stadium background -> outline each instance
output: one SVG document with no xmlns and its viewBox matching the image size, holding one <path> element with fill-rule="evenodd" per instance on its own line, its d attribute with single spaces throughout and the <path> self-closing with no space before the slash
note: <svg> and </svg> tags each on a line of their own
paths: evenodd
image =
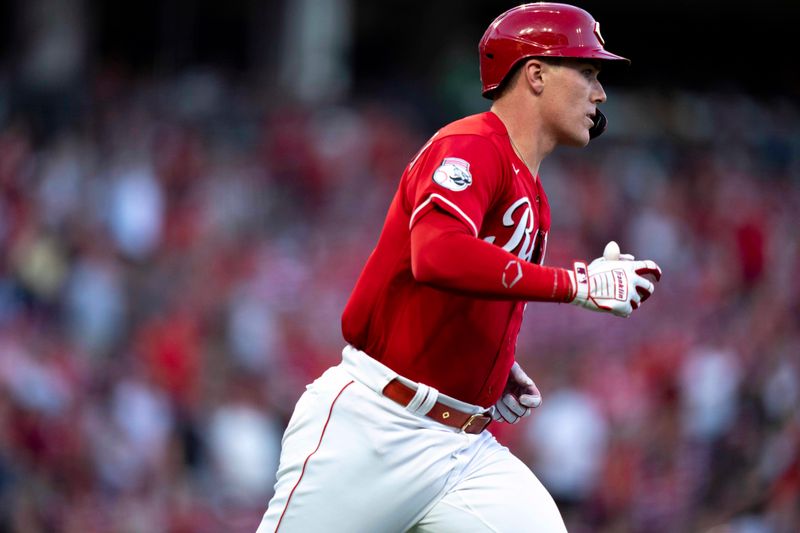
<svg viewBox="0 0 800 533">
<path fill-rule="evenodd" d="M 303 385 L 339 357 L 341 309 L 377 235 L 391 194 L 407 161 L 437 127 L 463 114 L 482 111 L 475 47 L 486 25 L 513 2 L 369 1 L 360 0 L 172 1 L 22 0 L 0 2 L 0 530 L 18 532 L 253 532 L 271 492 L 280 436 Z M 531 304 L 519 342 L 518 358 L 544 392 L 544 405 L 517 427 L 495 426 L 496 434 L 532 467 L 559 502 L 572 532 L 794 532 L 800 527 L 800 268 L 797 231 L 800 186 L 800 75 L 794 55 L 800 10 L 796 2 L 767 0 L 757 3 L 576 1 L 599 19 L 610 50 L 633 59 L 632 67 L 604 72 L 610 130 L 587 150 L 558 150 L 541 169 L 555 215 L 546 263 L 554 265 L 597 255 L 612 237 L 627 251 L 659 261 L 665 273 L 654 299 L 627 321 L 564 306 Z"/>
</svg>

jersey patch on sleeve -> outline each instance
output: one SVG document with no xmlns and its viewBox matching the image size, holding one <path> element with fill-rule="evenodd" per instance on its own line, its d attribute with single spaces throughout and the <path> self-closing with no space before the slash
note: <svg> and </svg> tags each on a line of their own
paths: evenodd
<svg viewBox="0 0 800 533">
<path fill-rule="evenodd" d="M 459 158 L 450 157 L 452 158 L 445 158 L 442 163 L 433 174 L 433 181 L 445 188 L 455 192 L 462 191 L 472 184 L 472 176 L 469 170 L 469 162 Z"/>
</svg>

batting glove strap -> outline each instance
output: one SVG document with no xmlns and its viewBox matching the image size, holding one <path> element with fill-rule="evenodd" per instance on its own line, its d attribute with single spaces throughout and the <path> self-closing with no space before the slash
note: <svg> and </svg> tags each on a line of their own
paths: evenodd
<svg viewBox="0 0 800 533">
<path fill-rule="evenodd" d="M 626 260 L 610 260 L 594 261 L 587 266 L 585 262 L 575 262 L 570 277 L 573 283 L 576 295 L 571 303 L 594 311 L 609 312 L 622 317 L 627 317 L 645 300 L 654 292 L 654 284 L 644 277 L 645 274 L 651 274 L 658 280 L 661 274 L 660 268 L 652 261 L 636 261 Z"/>
<path fill-rule="evenodd" d="M 572 284 L 574 297 L 572 303 L 577 305 L 581 305 L 588 300 L 590 287 L 589 282 L 589 277 L 587 264 L 584 262 L 575 262 L 573 265 L 573 270 L 569 272 L 570 278 Z"/>
</svg>

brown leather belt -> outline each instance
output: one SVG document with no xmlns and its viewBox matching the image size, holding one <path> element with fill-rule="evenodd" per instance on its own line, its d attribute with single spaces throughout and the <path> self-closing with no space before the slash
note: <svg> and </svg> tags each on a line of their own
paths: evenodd
<svg viewBox="0 0 800 533">
<path fill-rule="evenodd" d="M 479 413 L 475 414 L 462 412 L 437 401 L 426 416 L 445 425 L 459 429 L 465 433 L 474 434 L 482 433 L 493 419 L 488 415 Z M 406 407 L 417 392 L 394 378 L 383 390 L 384 396 Z"/>
</svg>

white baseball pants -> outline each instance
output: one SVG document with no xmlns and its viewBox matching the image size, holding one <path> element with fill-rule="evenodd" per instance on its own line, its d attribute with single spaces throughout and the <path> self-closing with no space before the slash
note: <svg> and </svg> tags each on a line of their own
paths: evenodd
<svg viewBox="0 0 800 533">
<path fill-rule="evenodd" d="M 284 435 L 275 491 L 257 533 L 283 532 L 288 533 L 395 533 L 410 531 L 418 533 L 521 532 L 549 533 L 566 531 L 562 518 L 551 496 L 530 470 L 504 447 L 487 431 L 474 435 L 463 433 L 407 409 L 382 395 L 382 388 L 398 375 L 362 352 L 347 346 L 341 364 L 328 370 L 309 386 L 298 402 Z M 439 395 L 440 401 L 477 412 L 480 408 Z"/>
</svg>

